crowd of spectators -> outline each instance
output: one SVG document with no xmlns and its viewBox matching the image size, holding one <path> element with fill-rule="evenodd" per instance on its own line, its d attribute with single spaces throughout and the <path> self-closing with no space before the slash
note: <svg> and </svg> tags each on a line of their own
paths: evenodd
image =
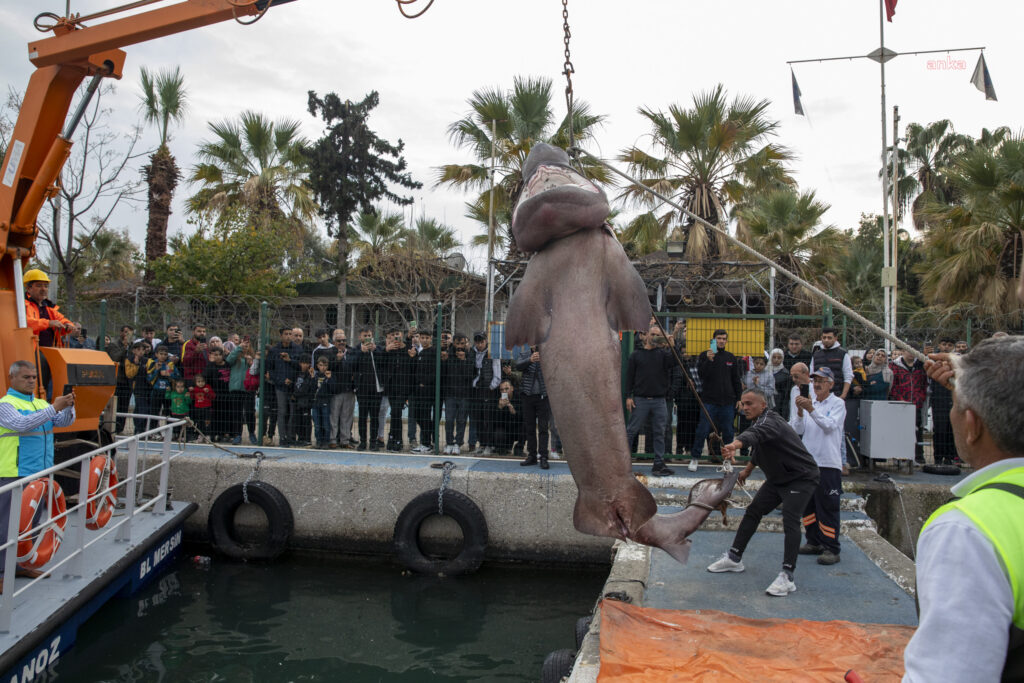
<svg viewBox="0 0 1024 683">
<path fill-rule="evenodd" d="M 186 340 L 179 325 L 171 324 L 160 338 L 154 328 L 145 327 L 139 337 L 131 326 L 123 326 L 116 338 L 106 338 L 106 351 L 119 366 L 116 392 L 120 413 L 132 412 L 135 434 L 147 429 L 144 415 L 189 416 L 195 429 L 179 430 L 178 439 L 202 438 L 234 444 L 257 443 L 258 400 L 263 400 L 263 445 L 345 448 L 432 453 L 436 440 L 445 453 L 513 454 L 524 458 L 523 464 L 548 468 L 549 446 L 561 447 L 550 414 L 538 350 L 525 349 L 518 357 L 504 360 L 490 356 L 486 335 L 441 334 L 439 358 L 431 330 L 388 328 L 380 346 L 371 327 L 361 328 L 357 343 L 350 346 L 344 329 L 321 329 L 308 341 L 302 328 L 279 328 L 276 342 L 267 348 L 265 367 L 260 366 L 260 353 L 247 335 L 208 336 L 205 326 L 195 325 Z M 439 377 L 444 434 L 434 435 L 435 391 Z M 123 416 L 115 424 L 120 434 L 129 427 Z"/>
<path fill-rule="evenodd" d="M 523 464 L 547 467 L 549 452 L 561 449 L 547 399 L 539 349 L 524 349 L 513 359 L 492 358 L 485 333 L 442 335 L 439 373 L 433 332 L 414 327 L 385 329 L 384 339 L 376 340 L 372 328 L 361 328 L 356 344 L 349 346 L 345 329 L 320 329 L 308 340 L 302 328 L 280 328 L 262 369 L 255 344 L 240 334 L 207 337 L 205 326 L 195 325 L 186 339 L 180 326 L 172 323 L 159 338 L 153 328 L 122 327 L 117 338 L 106 338 L 106 351 L 119 365 L 117 395 L 121 413 L 133 401 L 135 414 L 190 416 L 200 432 L 214 441 L 257 443 L 258 392 L 264 402 L 263 444 L 398 451 L 432 452 L 436 440 L 444 453 L 513 454 L 524 458 Z M 899 400 L 916 404 L 917 459 L 922 461 L 923 430 L 931 414 L 935 462 L 957 462 L 948 416 L 950 392 L 928 381 L 922 364 L 909 352 L 872 349 L 860 354 L 841 348 L 834 328 L 826 328 L 809 348 L 799 334 L 790 335 L 784 347 L 749 356 L 732 354 L 726 330 L 717 330 L 704 351 L 694 356 L 687 353 L 686 323 L 680 319 L 668 334 L 653 320 L 651 334 L 640 334 L 628 363 L 624 393 L 631 416 L 628 431 L 632 451 L 654 453 L 654 474 L 670 474 L 665 458 L 690 459 L 691 470 L 705 456 L 715 463 L 721 459 L 719 440 L 707 438 L 716 430 L 726 444 L 749 424 L 736 412 L 742 391 L 753 387 L 765 393 L 770 407 L 789 420 L 800 385 L 808 385 L 815 368 L 828 367 L 836 378 L 833 392 L 846 403 L 845 447 L 858 448 L 861 400 Z M 927 343 L 922 351 L 965 353 L 968 344 L 943 337 L 935 350 Z M 444 433 L 434 435 L 435 386 L 439 378 Z M 84 329 L 76 328 L 68 341 L 72 345 L 91 343 Z M 145 429 L 145 418 L 136 418 L 135 431 Z M 116 422 L 119 433 L 126 427 L 123 417 Z M 671 343 L 682 365 L 668 351 Z"/>
</svg>

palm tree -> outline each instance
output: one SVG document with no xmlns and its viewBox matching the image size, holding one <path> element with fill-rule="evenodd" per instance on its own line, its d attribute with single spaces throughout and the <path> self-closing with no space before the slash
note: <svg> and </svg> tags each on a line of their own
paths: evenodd
<svg viewBox="0 0 1024 683">
<path fill-rule="evenodd" d="M 237 121 L 226 121 L 208 124 L 216 139 L 201 144 L 197 156 L 200 161 L 194 168 L 190 181 L 201 185 L 200 190 L 189 199 L 189 212 L 210 215 L 222 220 L 230 216 L 224 210 L 229 207 L 241 211 L 245 219 L 255 226 L 265 226 L 272 222 L 308 222 L 314 219 L 317 207 L 306 181 L 308 165 L 303 151 L 306 141 L 299 134 L 299 124 L 296 120 L 284 119 L 273 122 L 260 113 L 244 110 Z"/>
<path fill-rule="evenodd" d="M 898 205 L 896 211 L 897 221 L 909 207 L 916 230 L 925 230 L 922 208 L 929 197 L 942 202 L 953 201 L 953 189 L 946 177 L 948 167 L 958 155 L 972 145 L 971 137 L 954 132 L 952 123 L 946 118 L 924 126 L 912 122 L 906 127 L 906 147 L 898 149 L 897 176 L 897 189 Z M 879 172 L 879 176 L 887 170 L 891 177 L 891 150 L 886 168 Z"/>
<path fill-rule="evenodd" d="M 1010 315 L 1019 320 L 1020 309 L 1014 293 L 1021 275 L 1019 264 L 1024 247 L 1024 135 L 1008 135 L 997 146 L 975 145 L 952 163 L 948 175 L 954 202 L 929 201 L 922 209 L 926 223 L 933 226 L 924 239 L 928 267 L 920 267 L 922 293 L 932 305 L 975 304 L 977 311 L 986 315 Z"/>
<path fill-rule="evenodd" d="M 406 248 L 423 255 L 444 257 L 460 246 L 454 229 L 434 219 L 423 216 L 416 220 L 414 228 L 406 233 L 404 243 Z"/>
<path fill-rule="evenodd" d="M 522 180 L 522 167 L 534 143 L 544 142 L 565 148 L 569 145 L 569 116 L 557 123 L 552 108 L 552 80 L 515 76 L 511 92 L 498 88 L 487 88 L 474 91 L 468 102 L 471 111 L 463 118 L 451 124 L 448 129 L 450 138 L 457 148 L 470 150 L 475 162 L 444 165 L 438 169 L 436 185 L 447 185 L 480 193 L 467 206 L 467 217 L 488 226 L 490 204 L 490 169 L 492 149 L 495 157 L 495 186 L 494 211 L 496 230 L 496 246 L 513 246 L 510 237 L 511 214 Z M 587 103 L 576 101 L 572 115 L 572 127 L 575 144 L 579 145 L 593 138 L 595 129 L 606 117 L 592 114 Z M 607 183 L 609 179 L 604 167 L 584 165 L 583 174 L 599 182 Z M 474 238 L 474 244 L 488 244 L 485 234 Z M 496 132 L 492 138 L 492 123 Z"/>
<path fill-rule="evenodd" d="M 128 235 L 127 231 L 118 231 L 107 228 L 103 228 L 90 235 L 81 234 L 75 237 L 79 252 L 78 259 L 78 267 L 82 275 L 79 281 L 81 287 L 93 286 L 106 282 L 117 280 L 133 280 L 137 277 L 139 256 L 138 249 Z"/>
<path fill-rule="evenodd" d="M 403 215 L 397 212 L 360 212 L 357 216 L 353 226 L 354 232 L 354 239 L 350 244 L 351 248 L 358 251 L 357 268 L 361 265 L 371 265 L 383 255 L 398 246 L 407 233 Z"/>
<path fill-rule="evenodd" d="M 765 141 L 774 134 L 779 124 L 766 116 L 770 102 L 737 95 L 730 103 L 721 83 L 715 89 L 694 95 L 691 109 L 671 104 L 667 113 L 643 107 L 639 111 L 651 125 L 651 139 L 656 151 L 649 152 L 635 146 L 622 151 L 618 160 L 629 163 L 629 170 L 649 187 L 676 200 L 690 211 L 713 224 L 725 226 L 730 206 L 748 200 L 752 194 L 747 188 L 767 189 L 793 184 L 784 163 L 793 157 L 784 147 Z M 651 210 L 634 220 L 649 224 L 656 219 L 664 236 L 679 228 L 686 243 L 685 253 L 688 260 L 697 262 L 724 256 L 727 250 L 724 237 L 703 227 L 694 227 L 692 219 L 672 209 L 655 216 L 660 200 L 640 188 L 630 185 L 619 196 Z"/>
<path fill-rule="evenodd" d="M 146 122 L 156 124 L 160 141 L 155 152 L 151 155 L 149 164 L 142 169 L 148 186 L 148 220 L 146 240 L 146 259 L 145 282 L 150 283 L 153 277 L 151 264 L 167 253 L 167 227 L 173 194 L 181 175 L 175 160 L 168 147 L 170 124 L 183 122 L 187 107 L 187 93 L 179 66 L 172 71 L 163 69 L 154 75 L 143 66 L 141 70 L 142 100 L 141 105 Z"/>
<path fill-rule="evenodd" d="M 807 280 L 819 280 L 833 286 L 837 285 L 832 266 L 841 257 L 845 243 L 841 233 L 831 226 L 821 226 L 821 218 L 831 206 L 816 199 L 814 191 L 798 192 L 791 188 L 766 191 L 756 195 L 738 211 L 747 229 L 743 241 L 784 268 Z M 814 298 L 810 292 L 796 292 L 791 281 L 785 278 L 779 288 L 783 292 L 790 291 L 791 297 L 810 302 Z"/>
</svg>

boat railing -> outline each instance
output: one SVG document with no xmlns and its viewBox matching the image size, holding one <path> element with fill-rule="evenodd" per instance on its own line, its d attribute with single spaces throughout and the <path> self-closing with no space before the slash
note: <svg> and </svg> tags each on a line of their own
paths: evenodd
<svg viewBox="0 0 1024 683">
<path fill-rule="evenodd" d="M 0 595 L 0 632 L 10 632 L 15 599 L 23 593 L 34 589 L 40 581 L 50 577 L 77 579 L 82 576 L 84 554 L 89 547 L 111 534 L 116 534 L 115 541 L 131 548 L 138 540 L 133 534 L 133 521 L 140 514 L 165 515 L 168 508 L 169 463 L 184 451 L 172 440 L 176 429 L 184 429 L 187 421 L 166 417 L 118 412 L 118 417 L 141 420 L 145 428 L 140 432 L 86 452 L 37 473 L 24 477 L 0 487 L 0 506 L 5 495 L 10 494 L 7 540 L 0 548 L 5 554 L 3 565 L 5 580 Z M 79 484 L 75 504 L 68 506 L 65 512 L 46 516 L 39 524 L 19 534 L 23 493 L 33 481 L 55 475 L 79 479 Z M 44 566 L 42 575 L 16 588 L 13 578 L 17 569 L 17 543 L 32 538 L 51 529 L 59 536 L 68 535 L 61 543 L 59 558 Z M 112 487 L 103 480 L 90 495 L 90 465 L 94 457 L 106 455 L 119 464 L 125 476 Z M 113 490 L 119 502 L 109 522 L 100 529 L 87 529 L 87 508 L 90 503 L 97 505 Z M 146 475 L 155 472 L 159 478 L 156 495 L 147 500 L 142 496 Z M 140 456 L 159 456 L 156 464 L 140 469 Z M 62 519 L 69 521 L 64 530 L 54 524 Z M 40 504 L 51 507 L 45 495 Z M 121 454 L 128 455 L 125 463 Z M 120 501 L 125 503 L 122 511 Z"/>
</svg>

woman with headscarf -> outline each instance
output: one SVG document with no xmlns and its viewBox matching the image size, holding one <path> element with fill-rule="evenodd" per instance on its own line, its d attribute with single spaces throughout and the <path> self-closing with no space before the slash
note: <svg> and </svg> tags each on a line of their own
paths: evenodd
<svg viewBox="0 0 1024 683">
<path fill-rule="evenodd" d="M 790 404 L 790 394 L 792 382 L 789 370 L 784 365 L 785 354 L 781 348 L 776 348 L 771 351 L 768 369 L 774 375 L 776 395 L 775 409 L 782 417 L 788 421 Z"/>
<path fill-rule="evenodd" d="M 865 400 L 887 400 L 893 379 L 893 373 L 888 364 L 888 356 L 884 349 L 877 349 L 874 354 L 869 365 L 864 368 L 867 384 L 861 398 Z"/>
</svg>

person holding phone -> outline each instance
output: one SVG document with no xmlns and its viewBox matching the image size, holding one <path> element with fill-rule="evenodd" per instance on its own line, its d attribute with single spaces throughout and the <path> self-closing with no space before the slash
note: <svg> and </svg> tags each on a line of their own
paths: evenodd
<svg viewBox="0 0 1024 683">
<path fill-rule="evenodd" d="M 539 345 L 523 349 L 519 352 L 514 368 L 522 373 L 521 388 L 522 408 L 523 440 L 526 446 L 526 457 L 519 465 L 530 466 L 538 464 L 541 469 L 549 469 L 549 434 L 550 408 L 541 363 L 541 355 Z"/>
<path fill-rule="evenodd" d="M 0 486 L 14 482 L 20 477 L 30 476 L 54 465 L 53 428 L 70 426 L 75 420 L 75 396 L 73 390 L 55 398 L 51 407 L 46 400 L 35 396 L 38 378 L 36 366 L 29 361 L 20 360 L 14 362 L 9 369 L 7 394 L 0 399 L 0 436 L 9 438 L 0 438 Z M 12 490 L 0 495 L 0 546 L 7 541 Z M 40 570 L 18 568 L 15 575 L 34 578 L 43 574 Z M 6 551 L 0 551 L 0 589 L 2 589 L 3 562 Z"/>
<path fill-rule="evenodd" d="M 705 442 L 711 430 L 711 424 L 708 420 L 709 414 L 721 434 L 724 443 L 730 443 L 734 437 L 733 423 L 742 391 L 741 378 L 741 367 L 735 356 L 726 349 L 728 334 L 724 328 L 715 330 L 707 351 L 702 352 L 698 359 L 697 364 L 702 387 L 701 396 L 707 410 L 706 414 L 702 410 L 691 454 L 691 461 L 688 467 L 690 471 L 697 471 L 697 461 L 703 451 Z M 721 460 L 718 445 L 713 445 L 709 451 L 713 462 Z"/>
</svg>

